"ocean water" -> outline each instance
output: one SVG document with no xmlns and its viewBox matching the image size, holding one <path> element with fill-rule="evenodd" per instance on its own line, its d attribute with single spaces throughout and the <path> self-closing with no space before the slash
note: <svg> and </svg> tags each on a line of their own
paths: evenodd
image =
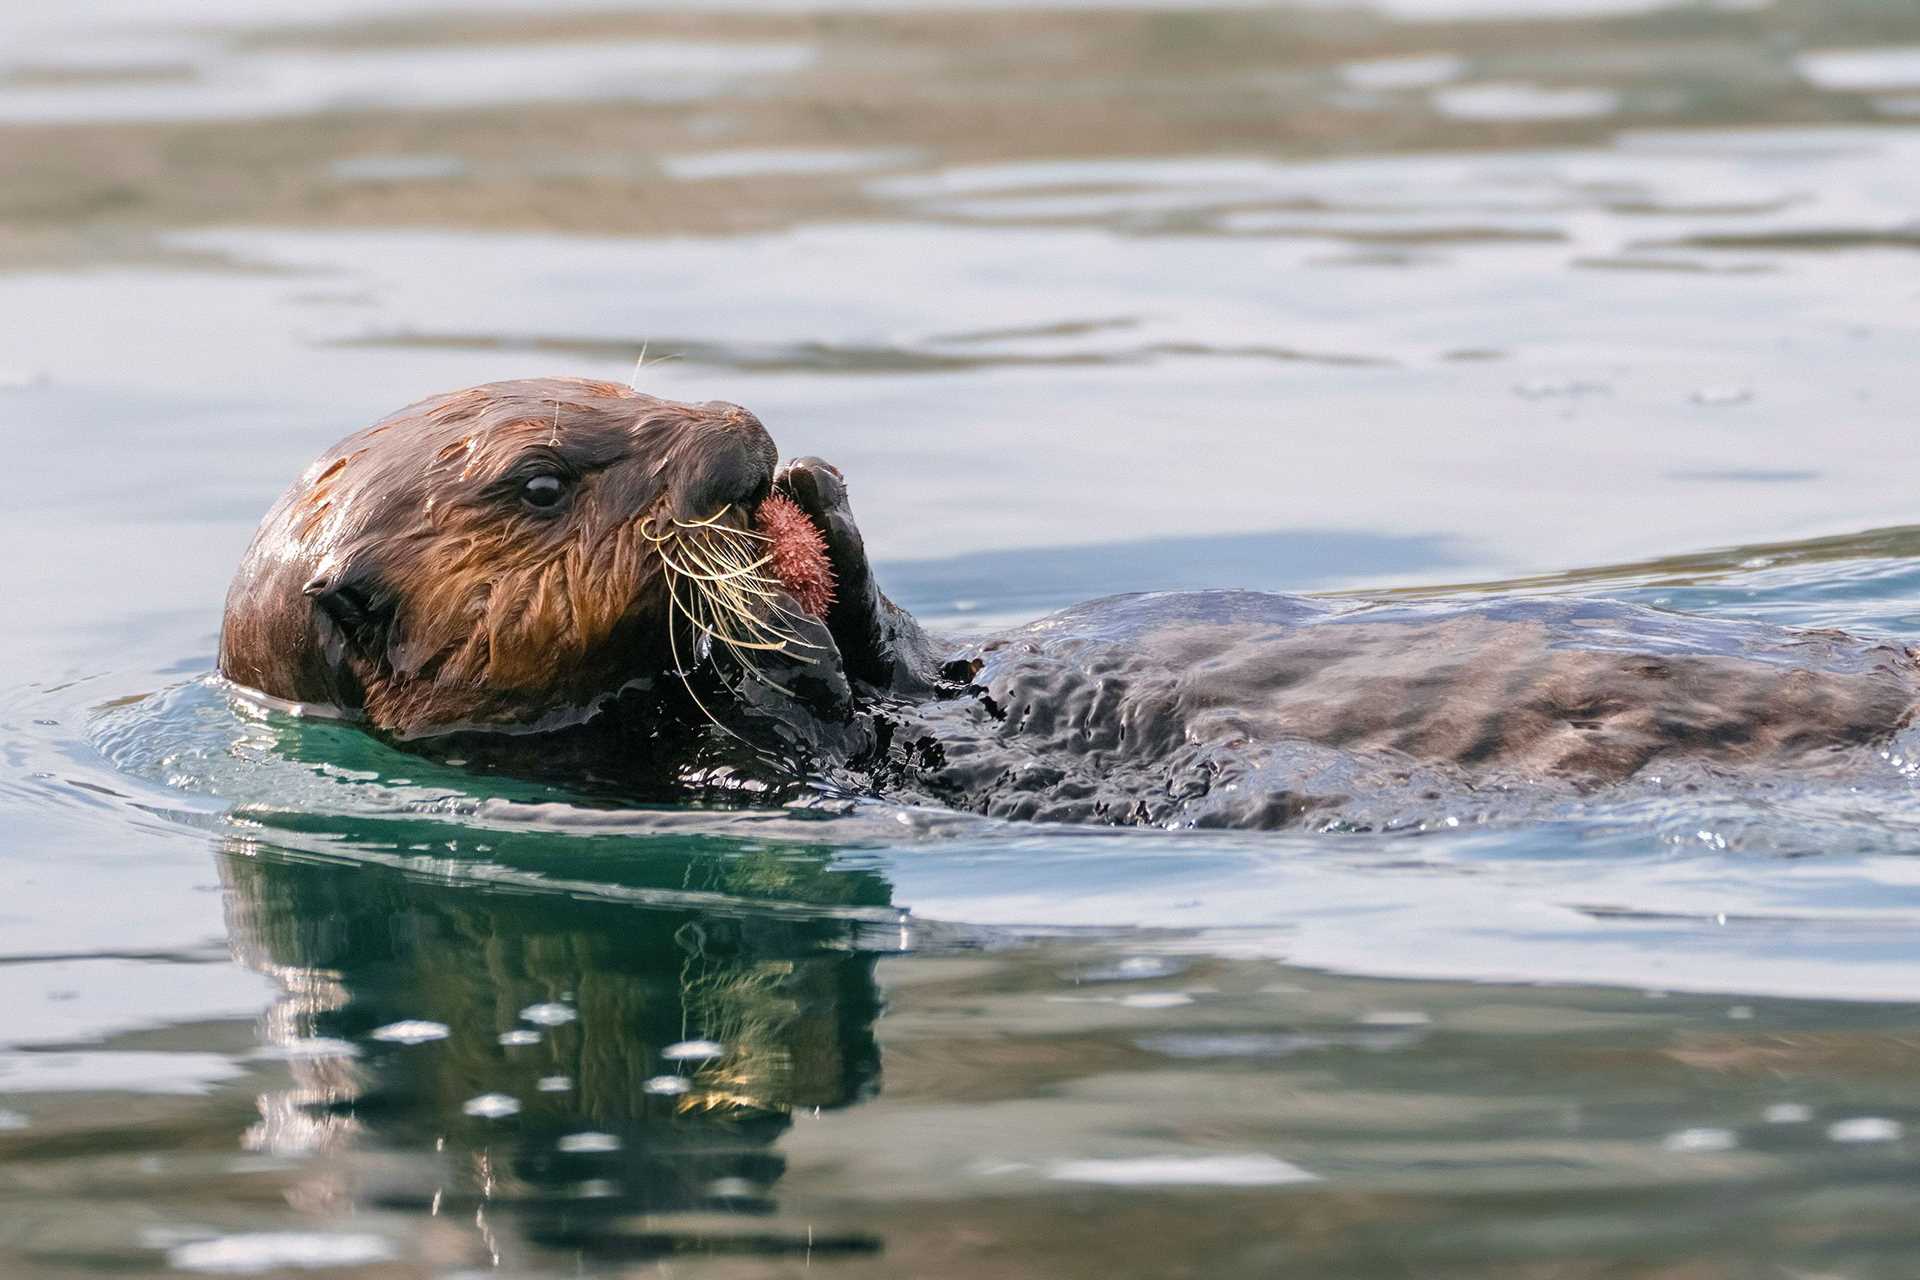
<svg viewBox="0 0 1920 1280">
<path fill-rule="evenodd" d="M 1571 4 L 1510 1 L 1365 6 L 577 5 L 76 6 L 0 16 L 0 431 L 9 458 L 0 657 L 0 1275 L 701 1276 L 1901 1277 L 1920 1266 L 1920 732 L 1890 741 L 1866 783 L 1596 794 L 1541 819 L 1440 812 L 1398 831 L 1233 834 L 1052 829 L 873 804 L 850 814 L 631 807 L 426 762 L 340 726 L 252 712 L 210 678 L 225 583 L 261 512 L 314 453 L 403 402 L 483 380 L 562 371 L 753 407 L 783 449 L 840 464 L 887 591 L 939 631 L 980 634 L 1106 592 L 1228 586 L 1401 598 L 1492 592 L 1570 593 L 1919 643 L 1920 12 L 1898 3 Z"/>
</svg>

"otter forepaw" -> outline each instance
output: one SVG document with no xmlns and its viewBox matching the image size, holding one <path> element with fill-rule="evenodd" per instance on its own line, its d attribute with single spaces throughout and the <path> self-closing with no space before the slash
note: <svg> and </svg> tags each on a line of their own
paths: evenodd
<svg viewBox="0 0 1920 1280">
<path fill-rule="evenodd" d="M 815 525 L 825 542 L 837 588 L 825 619 L 842 653 L 851 676 L 889 693 L 925 689 L 932 647 L 913 620 L 884 597 L 876 585 L 860 531 L 851 511 L 844 473 L 818 457 L 802 457 L 787 464 L 775 475 L 774 488 L 792 499 Z"/>
</svg>

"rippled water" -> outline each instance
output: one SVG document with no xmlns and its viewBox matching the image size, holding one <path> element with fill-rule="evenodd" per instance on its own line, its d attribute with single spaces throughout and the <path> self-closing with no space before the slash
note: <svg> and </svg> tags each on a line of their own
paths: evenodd
<svg viewBox="0 0 1920 1280">
<path fill-rule="evenodd" d="M 890 593 L 939 629 L 981 632 L 1107 591 L 1218 586 L 1372 594 L 1569 593 L 1911 641 L 1920 636 L 1920 378 L 1920 13 L 1902 4 L 1405 3 L 1266 7 L 723 6 L 309 5 L 266 25 L 251 6 L 200 0 L 167 16 L 112 2 L 0 14 L 0 427 L 10 447 L 0 731 L 0 1274 L 702 1275 L 1905 1276 L 1913 1269 L 1920 980 L 1920 736 L 1889 743 L 1877 778 L 1732 793 L 1644 786 L 1512 820 L 1494 806 L 1380 833 L 1071 832 L 871 805 L 846 814 L 632 808 L 412 758 L 339 726 L 252 713 L 208 678 L 225 581 L 260 512 L 304 461 L 340 435 L 430 390 L 537 372 L 636 377 L 651 392 L 753 406 L 785 451 L 840 463 Z"/>
</svg>

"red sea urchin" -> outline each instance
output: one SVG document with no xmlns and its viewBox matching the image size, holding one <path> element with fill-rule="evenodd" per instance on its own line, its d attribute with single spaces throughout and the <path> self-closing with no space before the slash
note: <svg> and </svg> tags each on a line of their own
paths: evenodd
<svg viewBox="0 0 1920 1280">
<path fill-rule="evenodd" d="M 756 518 L 757 531 L 770 540 L 767 551 L 774 574 L 802 609 L 817 618 L 824 618 L 834 599 L 836 582 L 823 537 L 798 505 L 778 491 L 768 496 L 760 505 Z"/>
</svg>

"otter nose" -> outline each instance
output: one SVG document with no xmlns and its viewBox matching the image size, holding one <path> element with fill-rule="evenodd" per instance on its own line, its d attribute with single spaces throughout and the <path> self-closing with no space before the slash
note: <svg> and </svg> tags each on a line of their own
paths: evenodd
<svg viewBox="0 0 1920 1280">
<path fill-rule="evenodd" d="M 779 455 L 773 441 L 757 418 L 744 408 L 722 402 L 709 402 L 696 407 L 702 418 L 693 457 L 684 482 L 676 488 L 675 515 L 685 520 L 706 519 L 729 505 L 753 509 L 769 492 Z"/>
</svg>

